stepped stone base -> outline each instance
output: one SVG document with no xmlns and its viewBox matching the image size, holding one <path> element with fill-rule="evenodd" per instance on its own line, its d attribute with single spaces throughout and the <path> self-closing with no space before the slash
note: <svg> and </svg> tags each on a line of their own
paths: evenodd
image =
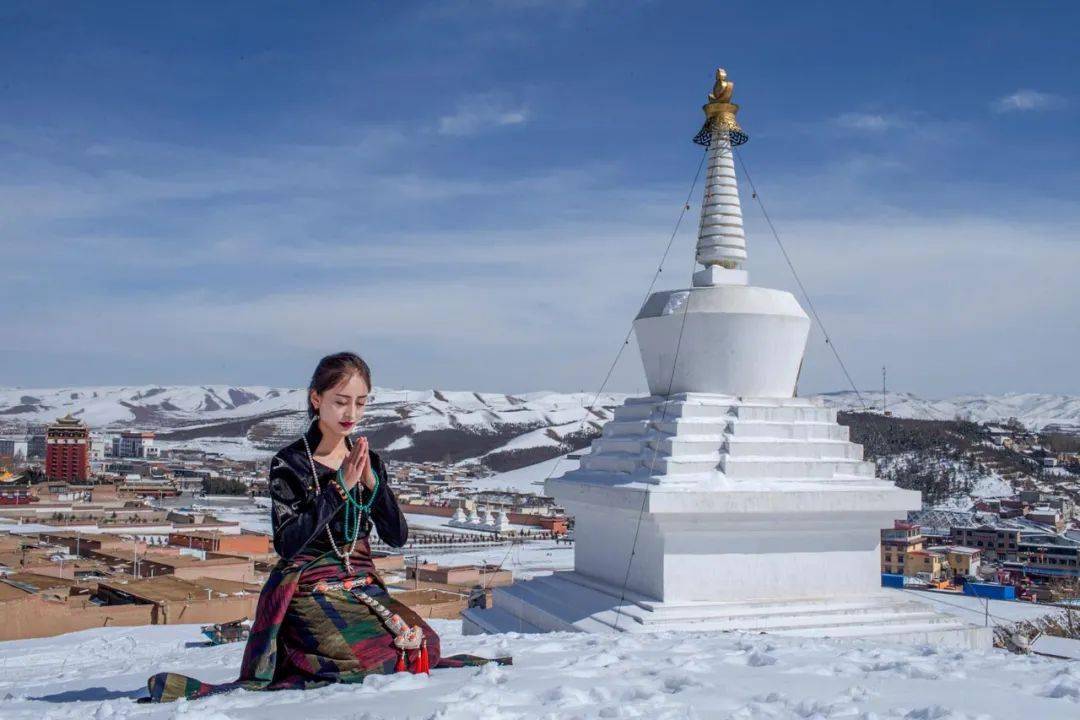
<svg viewBox="0 0 1080 720">
<path fill-rule="evenodd" d="M 492 609 L 465 613 L 465 628 L 470 632 L 579 630 L 591 632 L 677 630 L 737 630 L 834 637 L 883 637 L 987 648 L 991 635 L 880 587 L 880 530 L 922 505 L 919 494 L 875 477 L 874 464 L 863 459 L 862 447 L 849 441 L 848 429 L 837 424 L 835 411 L 810 400 L 795 398 L 750 398 L 708 393 L 680 393 L 667 397 L 632 398 L 617 410 L 576 470 L 546 482 L 546 489 L 575 519 L 574 571 L 496 589 Z"/>
<path fill-rule="evenodd" d="M 911 643 L 929 643 L 973 649 L 992 648 L 993 630 L 971 625 L 939 613 L 895 591 L 884 590 L 858 597 L 789 599 L 784 601 L 732 602 L 662 602 L 619 591 L 573 572 L 563 572 L 495 589 L 493 608 L 463 611 L 463 631 L 467 634 L 519 632 L 524 633 L 558 632 L 631 633 L 674 631 L 764 632 L 779 635 L 826 638 L 862 638 Z"/>
</svg>

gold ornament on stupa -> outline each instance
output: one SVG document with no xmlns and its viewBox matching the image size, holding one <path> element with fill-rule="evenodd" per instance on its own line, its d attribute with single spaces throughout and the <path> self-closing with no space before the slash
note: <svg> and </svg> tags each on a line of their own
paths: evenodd
<svg viewBox="0 0 1080 720">
<path fill-rule="evenodd" d="M 750 138 L 741 128 L 736 117 L 740 106 L 731 101 L 735 83 L 727 79 L 727 72 L 722 68 L 717 68 L 713 88 L 707 97 L 708 101 L 703 107 L 706 117 L 705 123 L 694 139 L 695 143 L 708 147 L 716 133 L 724 133 L 733 146 L 743 145 Z"/>
</svg>

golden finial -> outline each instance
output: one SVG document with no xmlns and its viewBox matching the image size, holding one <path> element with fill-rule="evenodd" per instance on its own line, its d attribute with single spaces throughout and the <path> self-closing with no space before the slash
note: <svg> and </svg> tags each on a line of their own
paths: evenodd
<svg viewBox="0 0 1080 720">
<path fill-rule="evenodd" d="M 739 125 L 736 116 L 740 106 L 731 102 L 735 82 L 728 80 L 726 71 L 722 68 L 716 69 L 714 85 L 707 97 L 708 101 L 703 108 L 707 118 L 701 130 L 693 141 L 708 147 L 715 132 L 725 132 L 732 145 L 740 145 L 748 141 L 748 136 Z"/>
<path fill-rule="evenodd" d="M 731 103 L 731 99 L 734 87 L 734 83 L 727 80 L 727 75 L 726 70 L 722 68 L 717 68 L 715 76 L 715 81 L 712 92 L 708 96 L 709 103 Z"/>
</svg>

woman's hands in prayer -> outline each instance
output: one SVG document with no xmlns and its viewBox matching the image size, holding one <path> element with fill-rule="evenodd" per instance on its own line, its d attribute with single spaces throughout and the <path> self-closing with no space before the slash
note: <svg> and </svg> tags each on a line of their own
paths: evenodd
<svg viewBox="0 0 1080 720">
<path fill-rule="evenodd" d="M 343 463 L 344 479 L 345 487 L 350 490 L 359 482 L 365 488 L 371 491 L 374 487 L 374 476 L 371 467 L 368 442 L 366 437 L 361 436 L 356 438 L 351 451 Z"/>
</svg>

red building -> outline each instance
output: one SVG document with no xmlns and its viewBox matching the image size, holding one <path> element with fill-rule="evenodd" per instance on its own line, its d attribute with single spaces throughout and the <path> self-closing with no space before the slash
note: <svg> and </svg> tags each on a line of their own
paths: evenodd
<svg viewBox="0 0 1080 720">
<path fill-rule="evenodd" d="M 90 442 L 89 429 L 84 424 L 69 414 L 58 419 L 54 425 L 48 427 L 46 435 L 46 463 L 45 468 L 46 476 L 51 479 L 70 481 L 85 481 L 89 475 Z"/>
</svg>

